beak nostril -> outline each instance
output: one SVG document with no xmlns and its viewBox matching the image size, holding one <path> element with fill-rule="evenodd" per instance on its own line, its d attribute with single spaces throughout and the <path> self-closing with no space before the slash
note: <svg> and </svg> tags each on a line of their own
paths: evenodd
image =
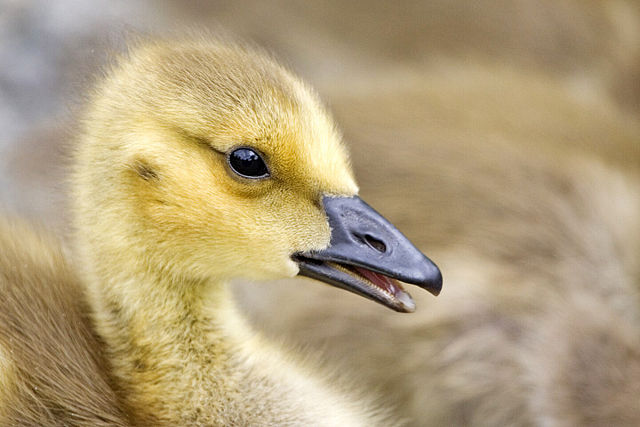
<svg viewBox="0 0 640 427">
<path fill-rule="evenodd" d="M 387 248 L 384 242 L 368 234 L 366 235 L 365 235 L 363 240 L 372 248 L 381 253 L 382 253 L 386 252 Z"/>
</svg>

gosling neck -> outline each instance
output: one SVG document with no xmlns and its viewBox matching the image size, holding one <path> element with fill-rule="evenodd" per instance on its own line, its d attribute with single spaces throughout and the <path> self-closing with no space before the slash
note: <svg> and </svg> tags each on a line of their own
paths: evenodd
<svg viewBox="0 0 640 427">
<path fill-rule="evenodd" d="M 214 402 L 222 397 L 216 395 L 226 388 L 221 382 L 230 377 L 230 361 L 234 346 L 233 341 L 227 332 L 229 323 L 234 321 L 236 314 L 226 284 L 222 282 L 191 280 L 147 272 L 130 275 L 114 275 L 103 281 L 92 280 L 89 291 L 97 329 L 104 339 L 116 379 L 121 384 L 125 402 L 133 414 L 142 414 L 143 420 L 150 419 L 157 424 L 183 423 L 201 413 L 198 407 L 204 402 Z"/>
<path fill-rule="evenodd" d="M 94 312 L 103 320 L 117 321 L 119 326 L 134 330 L 136 335 L 144 335 L 149 338 L 157 334 L 174 333 L 182 338 L 186 332 L 195 333 L 199 330 L 193 328 L 201 322 L 207 325 L 207 332 L 215 331 L 217 313 L 227 310 L 232 303 L 225 281 L 178 277 L 160 272 L 131 270 L 135 272 L 94 275 L 89 282 L 89 291 Z"/>
</svg>

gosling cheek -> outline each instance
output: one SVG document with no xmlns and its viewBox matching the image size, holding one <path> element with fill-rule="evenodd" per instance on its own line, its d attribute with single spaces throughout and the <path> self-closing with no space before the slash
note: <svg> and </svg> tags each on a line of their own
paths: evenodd
<svg viewBox="0 0 640 427">
<path fill-rule="evenodd" d="M 293 277 L 298 274 L 299 270 L 297 263 L 292 260 L 288 254 L 284 254 L 276 260 L 274 259 L 272 263 L 268 267 L 267 275 L 264 277 L 270 279 L 277 279 L 285 277 Z"/>
<path fill-rule="evenodd" d="M 254 263 L 250 271 L 237 272 L 234 278 L 240 277 L 255 280 L 271 280 L 297 276 L 299 269 L 297 264 L 288 258 L 282 258 L 284 259 L 274 260 L 268 263 L 260 263 L 260 265 Z"/>
<path fill-rule="evenodd" d="M 304 248 L 300 252 L 310 251 L 314 251 L 326 249 L 329 245 L 330 241 L 330 230 L 327 226 L 325 230 L 324 228 L 320 231 L 315 233 L 309 234 L 300 246 Z"/>
<path fill-rule="evenodd" d="M 299 224 L 300 225 L 297 229 L 291 230 L 290 234 L 294 237 L 292 246 L 294 249 L 292 253 L 320 250 L 327 248 L 329 244 L 331 236 L 331 230 L 328 223 L 324 217 L 319 220 L 313 221 L 309 221 Z"/>
</svg>

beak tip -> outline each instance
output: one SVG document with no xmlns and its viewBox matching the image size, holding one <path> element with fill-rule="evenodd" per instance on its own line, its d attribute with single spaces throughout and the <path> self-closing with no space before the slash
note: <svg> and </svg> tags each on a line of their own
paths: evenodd
<svg viewBox="0 0 640 427">
<path fill-rule="evenodd" d="M 428 291 L 435 296 L 439 295 L 442 289 L 443 279 L 442 274 L 439 268 L 434 264 L 432 264 L 430 269 L 425 273 L 425 279 L 421 282 L 420 286 Z"/>
</svg>

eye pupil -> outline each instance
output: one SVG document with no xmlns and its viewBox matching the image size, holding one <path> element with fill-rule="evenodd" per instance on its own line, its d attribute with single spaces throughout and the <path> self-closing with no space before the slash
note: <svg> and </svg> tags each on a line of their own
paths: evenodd
<svg viewBox="0 0 640 427">
<path fill-rule="evenodd" d="M 266 164 L 259 154 L 255 151 L 249 148 L 237 148 L 229 154 L 229 165 L 234 172 L 241 176 L 249 178 L 260 178 L 267 177 L 269 174 Z"/>
</svg>

